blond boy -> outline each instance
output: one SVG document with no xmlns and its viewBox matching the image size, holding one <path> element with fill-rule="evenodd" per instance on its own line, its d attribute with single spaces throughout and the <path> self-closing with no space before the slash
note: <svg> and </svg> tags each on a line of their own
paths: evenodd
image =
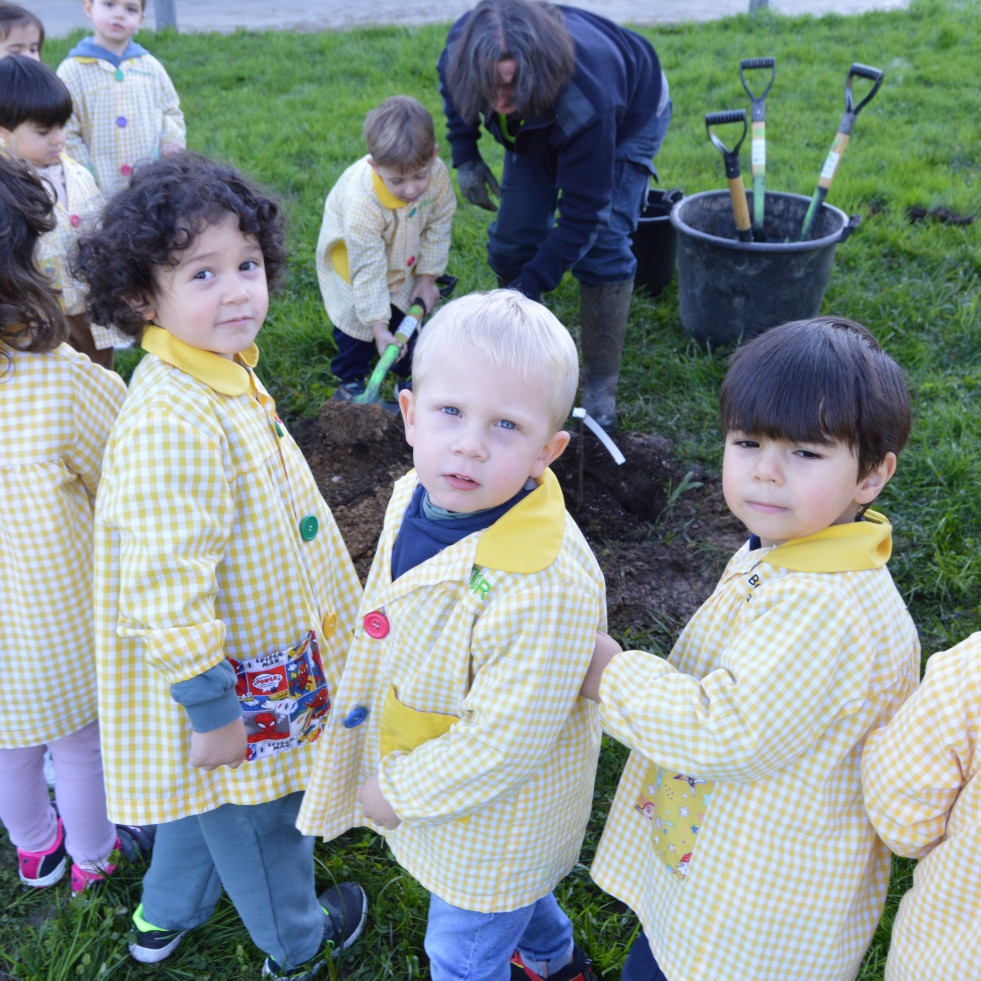
<svg viewBox="0 0 981 981">
<path fill-rule="evenodd" d="M 69 122 L 67 153 L 90 169 L 107 198 L 126 185 L 135 166 L 163 154 L 182 150 L 186 144 L 186 128 L 175 88 L 162 64 L 132 39 L 145 19 L 145 0 L 82 0 L 85 11 L 93 23 L 94 34 L 74 47 L 56 71 L 70 90 L 75 110 Z"/>
<path fill-rule="evenodd" d="M 561 427 L 573 402 L 578 376 L 575 344 L 548 310 L 513 291 L 500 290 L 451 301 L 426 327 L 416 351 L 414 389 L 399 396 L 415 468 L 395 485 L 335 707 L 338 724 L 330 726 L 297 824 L 329 839 L 358 824 L 381 828 L 398 862 L 432 893 L 425 945 L 433 981 L 500 981 L 516 949 L 538 974 L 587 981 L 593 976 L 551 891 L 576 863 L 590 810 L 600 734 L 595 708 L 576 695 L 605 613 L 603 577 L 579 530 L 565 511 L 559 483 L 548 467 L 569 442 Z"/>
<path fill-rule="evenodd" d="M 326 199 L 317 249 L 317 268 L 320 288 L 339 352 L 330 365 L 340 384 L 336 397 L 350 399 L 362 392 L 374 358 L 395 341 L 393 333 L 417 296 L 431 312 L 440 300 L 436 280 L 446 269 L 450 243 L 450 230 L 456 202 L 447 168 L 438 158 L 432 116 L 419 101 L 402 95 L 385 100 L 365 118 L 364 133 L 368 154 L 345 170 Z M 402 379 L 410 376 L 413 339 L 407 355 L 396 364 L 395 371 Z"/>
</svg>

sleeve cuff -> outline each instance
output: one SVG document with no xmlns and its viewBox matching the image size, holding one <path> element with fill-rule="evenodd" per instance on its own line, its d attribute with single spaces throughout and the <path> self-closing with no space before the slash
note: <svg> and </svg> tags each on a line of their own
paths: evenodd
<svg viewBox="0 0 981 981">
<path fill-rule="evenodd" d="M 170 686 L 171 697 L 183 706 L 194 731 L 202 733 L 218 729 L 240 718 L 242 714 L 241 706 L 235 690 L 235 673 L 230 663 L 226 660 L 193 678 Z"/>
</svg>

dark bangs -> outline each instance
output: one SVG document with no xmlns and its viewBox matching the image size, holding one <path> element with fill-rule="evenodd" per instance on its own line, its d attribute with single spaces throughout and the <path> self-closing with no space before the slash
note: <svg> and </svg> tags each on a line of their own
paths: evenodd
<svg viewBox="0 0 981 981">
<path fill-rule="evenodd" d="M 721 424 L 725 434 L 737 429 L 747 434 L 797 442 L 826 443 L 843 442 L 855 450 L 862 476 L 867 473 L 891 451 L 898 454 L 907 441 L 911 425 L 910 396 L 901 370 L 863 326 L 841 318 L 826 317 L 790 323 L 768 330 L 734 353 L 720 393 Z"/>
<path fill-rule="evenodd" d="M 43 127 L 49 127 L 66 124 L 73 111 L 71 96 L 66 86 L 50 68 L 35 59 L 17 55 L 0 60 L 0 126 L 12 130 L 28 121 Z"/>
</svg>

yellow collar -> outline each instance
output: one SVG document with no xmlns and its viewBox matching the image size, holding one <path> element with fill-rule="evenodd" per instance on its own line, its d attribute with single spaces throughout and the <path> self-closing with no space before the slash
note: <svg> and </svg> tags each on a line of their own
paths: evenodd
<svg viewBox="0 0 981 981">
<path fill-rule="evenodd" d="M 255 390 L 250 369 L 258 363 L 259 351 L 254 343 L 244 351 L 237 355 L 234 361 L 208 351 L 190 346 L 166 330 L 150 323 L 144 331 L 141 343 L 143 349 L 206 384 L 218 393 L 229 396 L 239 396 Z"/>
<path fill-rule="evenodd" d="M 762 561 L 778 567 L 807 572 L 825 572 L 858 571 L 881 568 L 891 556 L 891 525 L 882 514 L 871 510 L 864 513 L 864 521 L 833 525 L 814 535 L 789 541 L 774 548 L 762 557 Z"/>
<path fill-rule="evenodd" d="M 565 531 L 565 516 L 564 499 L 560 485 L 551 470 L 547 468 L 537 487 L 482 534 L 478 544 L 475 561 L 479 565 L 504 571 L 526 574 L 542 571 L 554 561 L 561 547 Z"/>
<path fill-rule="evenodd" d="M 393 210 L 404 207 L 407 203 L 390 192 L 376 171 L 372 168 L 372 183 L 374 192 L 383 206 Z"/>
</svg>

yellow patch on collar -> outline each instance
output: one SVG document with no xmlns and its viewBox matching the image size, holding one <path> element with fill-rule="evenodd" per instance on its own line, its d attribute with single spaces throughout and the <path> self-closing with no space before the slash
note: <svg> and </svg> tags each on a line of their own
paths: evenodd
<svg viewBox="0 0 981 981">
<path fill-rule="evenodd" d="M 254 368 L 259 358 L 259 349 L 254 343 L 232 360 L 205 350 L 192 347 L 157 325 L 150 324 L 145 329 L 141 342 L 141 347 L 161 360 L 181 370 L 206 384 L 218 393 L 229 396 L 238 396 L 254 391 L 254 383 L 249 368 Z"/>
<path fill-rule="evenodd" d="M 503 571 L 527 574 L 537 572 L 549 566 L 559 553 L 565 533 L 565 514 L 564 499 L 560 485 L 551 470 L 547 468 L 538 486 L 482 534 L 478 544 L 475 561 L 478 565 Z"/>
<path fill-rule="evenodd" d="M 886 564 L 891 554 L 891 525 L 882 514 L 870 510 L 865 513 L 863 521 L 832 525 L 817 534 L 789 541 L 774 548 L 762 557 L 761 561 L 778 567 L 807 572 L 826 572 L 859 571 L 879 568 Z"/>
</svg>

